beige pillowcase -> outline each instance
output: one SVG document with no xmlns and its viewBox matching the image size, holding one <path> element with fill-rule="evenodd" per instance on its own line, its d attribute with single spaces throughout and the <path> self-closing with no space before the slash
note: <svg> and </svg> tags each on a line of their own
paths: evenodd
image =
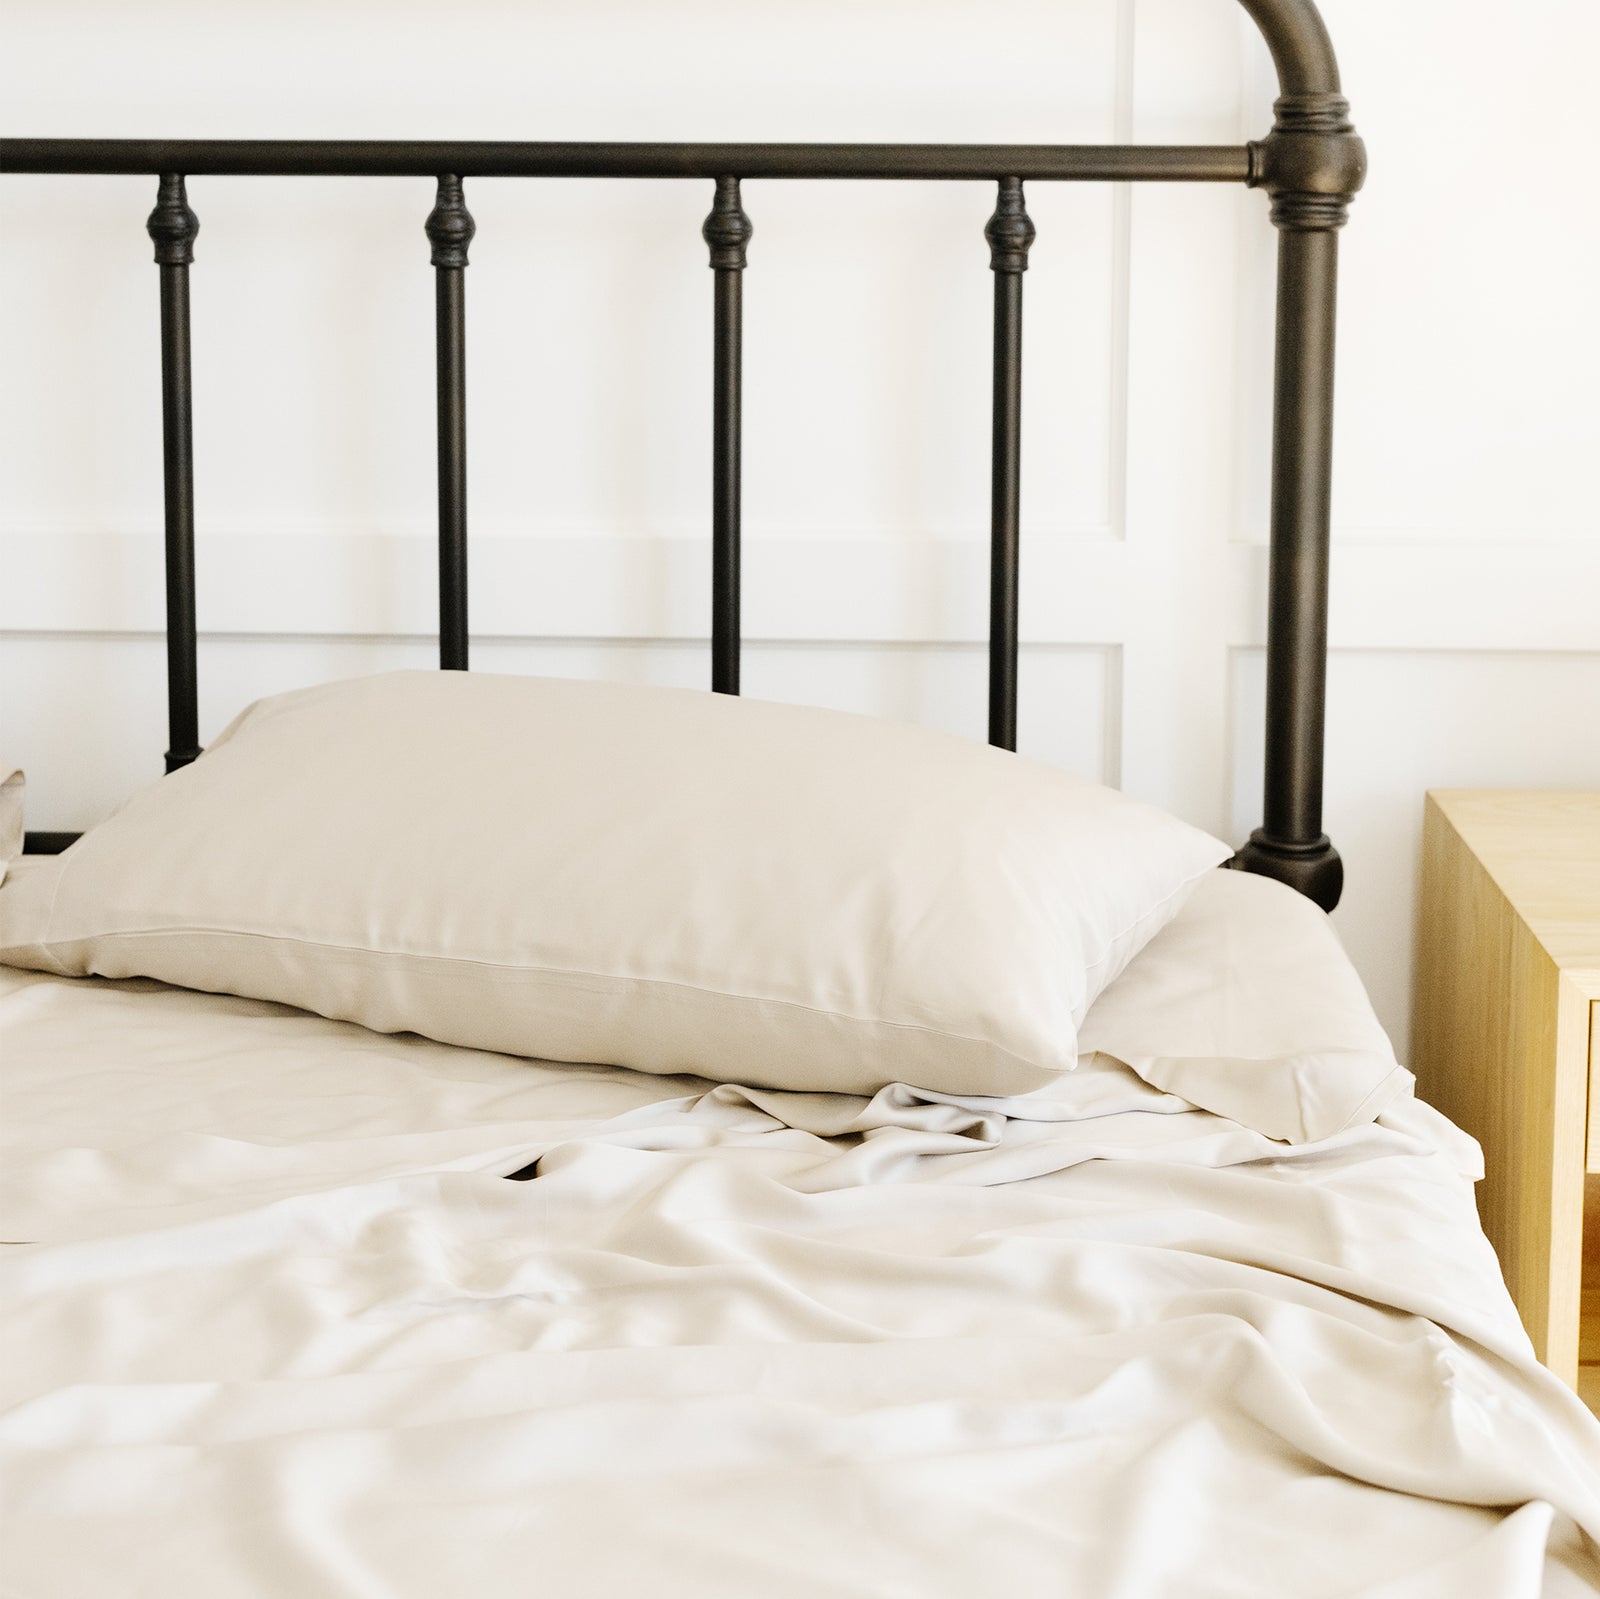
<svg viewBox="0 0 1600 1599">
<path fill-rule="evenodd" d="M 1413 1076 L 1401 1066 L 1329 918 L 1313 902 L 1278 882 L 1245 872 L 1221 871 L 1206 874 L 1183 906 L 1096 1001 L 1080 1029 L 1080 1049 L 1119 1059 L 1152 1085 L 1290 1144 L 1316 1141 L 1373 1120 L 1395 1099 L 1411 1092 Z"/>
<path fill-rule="evenodd" d="M 1096 996 L 1176 909 L 1195 880 L 1230 852 L 1218 841 L 1156 810 L 1003 751 L 876 719 L 679 689 L 424 671 L 335 683 L 257 702 L 197 762 L 150 787 L 43 871 L 0 891 L 0 960 L 59 973 L 155 977 L 181 986 L 276 1000 L 383 1031 L 412 1030 L 452 1044 L 777 1087 L 869 1093 L 894 1080 L 946 1092 L 1024 1092 L 1075 1065 L 1075 1029 Z"/>
</svg>

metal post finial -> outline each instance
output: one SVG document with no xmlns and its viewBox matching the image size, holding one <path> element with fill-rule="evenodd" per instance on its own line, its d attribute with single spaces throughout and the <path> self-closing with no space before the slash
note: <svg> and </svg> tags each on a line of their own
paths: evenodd
<svg viewBox="0 0 1600 1599">
<path fill-rule="evenodd" d="M 199 220 L 187 202 L 185 179 L 182 174 L 163 174 L 159 180 L 157 202 L 147 221 L 147 231 L 155 247 L 154 260 L 164 266 L 189 266 L 194 260 L 193 246 L 200 227 Z"/>
<path fill-rule="evenodd" d="M 715 270 L 743 270 L 747 263 L 747 249 L 754 232 L 753 225 L 742 207 L 739 177 L 726 176 L 717 178 L 713 206 L 703 225 L 702 236 L 710 250 L 710 266 Z"/>
<path fill-rule="evenodd" d="M 1022 180 L 1010 177 L 1000 179 L 995 209 L 984 229 L 991 251 L 991 271 L 1017 273 L 1027 270 L 1029 249 L 1035 241 L 1036 229 L 1026 209 Z"/>
<path fill-rule="evenodd" d="M 425 231 L 432 247 L 431 261 L 434 266 L 461 269 L 468 265 L 468 251 L 476 230 L 474 220 L 465 203 L 462 181 L 458 175 L 442 174 L 437 177 L 436 202 L 425 223 Z"/>
</svg>

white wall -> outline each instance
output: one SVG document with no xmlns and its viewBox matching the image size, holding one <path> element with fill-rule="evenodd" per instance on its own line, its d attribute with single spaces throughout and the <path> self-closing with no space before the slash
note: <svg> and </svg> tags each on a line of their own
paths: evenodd
<svg viewBox="0 0 1600 1599">
<path fill-rule="evenodd" d="M 1513 15 L 1482 0 L 1417 0 L 1401 8 L 1325 3 L 1373 169 L 1344 240 L 1326 824 L 1348 861 L 1340 928 L 1403 1044 L 1422 791 L 1450 784 L 1600 784 L 1600 384 L 1593 283 L 1600 280 L 1600 225 L 1570 168 L 1585 147 L 1600 14 L 1581 0 L 1535 0 Z M 3 132 L 83 135 L 1234 141 L 1266 131 L 1273 83 L 1264 51 L 1232 0 L 764 0 L 402 2 L 14 0 L 0 63 Z M 1261 195 L 1212 189 L 1030 187 L 1039 233 L 1027 284 L 1023 739 L 1026 751 L 1125 787 L 1238 839 L 1258 820 L 1272 236 Z M 746 286 L 747 691 L 867 709 L 982 734 L 989 325 L 985 186 L 746 184 L 756 234 Z M 194 282 L 204 738 L 255 693 L 431 657 L 432 383 L 426 180 L 194 180 L 202 226 Z M 698 231 L 710 185 L 480 181 L 467 186 L 479 229 L 468 279 L 475 665 L 702 682 L 706 669 L 710 277 Z M 159 426 L 154 273 L 143 228 L 153 182 L 7 178 L 0 182 L 0 639 L 6 755 L 28 765 L 33 826 L 81 827 L 157 771 L 162 745 Z"/>
</svg>

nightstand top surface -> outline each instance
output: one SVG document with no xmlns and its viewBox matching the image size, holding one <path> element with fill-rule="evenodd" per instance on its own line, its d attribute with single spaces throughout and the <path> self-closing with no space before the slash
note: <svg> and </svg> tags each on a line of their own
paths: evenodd
<svg viewBox="0 0 1600 1599">
<path fill-rule="evenodd" d="M 1564 969 L 1600 974 L 1600 790 L 1433 790 L 1426 799 L 1443 814 L 1549 954 Z"/>
</svg>

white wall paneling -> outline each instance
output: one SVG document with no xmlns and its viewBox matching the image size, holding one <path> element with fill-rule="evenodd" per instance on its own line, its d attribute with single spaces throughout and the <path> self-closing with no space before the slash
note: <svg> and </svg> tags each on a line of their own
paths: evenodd
<svg viewBox="0 0 1600 1599">
<path fill-rule="evenodd" d="M 1389 1025 L 1404 1039 L 1421 790 L 1456 783 L 1600 783 L 1600 535 L 1591 486 L 1600 440 L 1599 342 L 1588 284 L 1600 278 L 1600 222 L 1573 204 L 1559 167 L 1522 160 L 1508 127 L 1579 145 L 1600 13 L 1566 0 L 1537 0 L 1510 19 L 1483 0 L 1419 0 L 1405 14 L 1323 0 L 1374 169 L 1343 238 L 1326 820 L 1350 873 L 1338 921 Z M 11 8 L 0 78 L 4 131 L 91 135 L 1236 141 L 1265 131 L 1273 88 L 1265 53 L 1233 0 L 925 0 L 820 0 L 423 4 L 61 0 Z M 1021 738 L 1026 752 L 1125 787 L 1236 839 L 1258 820 L 1273 238 L 1261 196 L 1217 188 L 1039 186 L 1027 198 L 1040 232 L 1026 279 Z M 983 733 L 990 305 L 986 186 L 749 183 L 744 202 L 757 227 L 746 286 L 746 689 Z M 425 181 L 194 180 L 202 227 L 193 277 L 203 737 L 263 691 L 432 659 L 432 299 Z M 481 181 L 467 187 L 479 228 L 467 280 L 474 658 L 478 667 L 697 683 L 707 680 L 711 282 L 699 233 L 711 185 Z M 143 227 L 153 181 L 6 179 L 0 277 L 0 745 L 29 768 L 33 825 L 79 827 L 154 774 L 163 742 L 156 280 Z M 1437 131 L 1447 117 L 1472 158 L 1439 164 Z"/>
<path fill-rule="evenodd" d="M 133 786 L 159 777 L 165 737 L 164 645 L 160 633 L 89 634 L 51 631 L 0 636 L 0 673 L 8 686 L 5 746 L 49 753 L 29 766 L 29 813 L 75 830 L 110 812 Z M 985 651 L 980 643 L 934 644 L 832 641 L 761 642 L 747 646 L 743 663 L 747 694 L 896 717 L 957 733 L 983 726 L 986 712 Z M 208 636 L 202 643 L 201 734 L 209 740 L 251 699 L 340 677 L 436 664 L 434 641 L 419 637 Z M 1033 755 L 1094 781 L 1115 778 L 1119 700 L 1118 650 L 1112 645 L 1028 645 L 1022 655 L 1035 692 L 1021 710 L 1019 733 Z M 475 669 L 703 687 L 707 652 L 702 641 L 482 637 L 474 640 Z"/>
<path fill-rule="evenodd" d="M 1421 842 L 1415 797 L 1427 787 L 1490 787 L 1520 781 L 1551 787 L 1594 787 L 1600 777 L 1600 654 L 1531 647 L 1521 649 L 1335 648 L 1330 656 L 1326 807 L 1346 863 L 1346 886 L 1335 921 L 1402 1053 L 1409 1037 L 1411 960 Z M 1233 656 L 1235 829 L 1254 825 L 1252 798 L 1260 789 L 1265 677 L 1263 651 L 1249 647 Z"/>
</svg>

